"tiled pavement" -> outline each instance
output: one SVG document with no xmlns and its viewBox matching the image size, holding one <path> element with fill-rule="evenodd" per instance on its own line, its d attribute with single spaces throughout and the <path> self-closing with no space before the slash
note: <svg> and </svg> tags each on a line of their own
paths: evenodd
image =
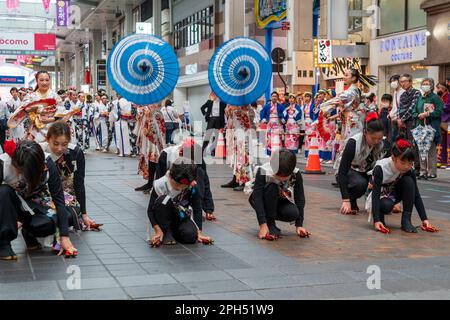
<svg viewBox="0 0 450 320">
<path fill-rule="evenodd" d="M 89 232 L 71 237 L 79 251 L 79 258 L 69 260 L 54 256 L 46 250 L 30 254 L 26 252 L 21 237 L 13 243 L 20 260 L 12 263 L 0 262 L 0 299 L 229 299 L 233 300 L 288 299 L 450 299 L 450 217 L 447 212 L 429 212 L 434 222 L 443 230 L 437 234 L 406 235 L 399 231 L 399 215 L 386 218 L 394 233 L 387 236 L 371 231 L 365 214 L 349 217 L 338 214 L 339 196 L 337 192 L 318 188 L 315 179 L 332 179 L 328 177 L 305 177 L 307 204 L 305 225 L 312 234 L 310 239 L 300 239 L 294 235 L 294 227 L 284 223 L 280 224 L 284 237 L 275 243 L 256 239 L 257 222 L 244 194 L 221 189 L 217 186 L 229 179 L 231 171 L 223 166 L 210 166 L 209 171 L 216 203 L 218 222 L 204 224 L 205 233 L 214 237 L 215 246 L 191 245 L 150 249 L 146 242 L 146 209 L 149 197 L 132 190 L 143 182 L 136 174 L 137 159 L 122 159 L 112 155 L 88 154 L 87 188 L 89 213 L 96 221 L 106 224 L 102 233 Z M 367 269 L 371 264 L 381 267 L 381 290 L 367 289 Z M 70 291 L 71 272 L 70 266 L 78 266 L 81 272 L 81 289 Z"/>
</svg>

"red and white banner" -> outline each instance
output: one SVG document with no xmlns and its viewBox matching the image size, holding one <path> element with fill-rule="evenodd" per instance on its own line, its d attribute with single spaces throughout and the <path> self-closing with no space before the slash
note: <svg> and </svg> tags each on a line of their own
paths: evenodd
<svg viewBox="0 0 450 320">
<path fill-rule="evenodd" d="M 49 13 L 50 7 L 50 0 L 43 0 L 43 5 L 46 12 Z"/>
<path fill-rule="evenodd" d="M 0 35 L 0 54 L 13 54 L 24 55 L 42 52 L 46 52 L 47 54 L 51 54 L 51 52 L 56 50 L 56 34 L 38 34 L 22 32 L 2 32 Z"/>
</svg>

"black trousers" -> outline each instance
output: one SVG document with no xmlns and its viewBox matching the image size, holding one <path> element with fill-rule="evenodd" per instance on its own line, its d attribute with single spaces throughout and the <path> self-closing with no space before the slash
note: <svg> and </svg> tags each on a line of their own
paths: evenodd
<svg viewBox="0 0 450 320">
<path fill-rule="evenodd" d="M 300 214 L 298 209 L 296 205 L 292 203 L 288 200 L 279 196 L 279 186 L 274 183 L 270 183 L 265 187 L 264 192 L 264 207 L 266 215 L 266 220 L 268 224 L 273 224 L 276 220 L 286 222 L 291 222 L 295 221 L 299 218 Z M 255 209 L 253 201 L 251 206 Z"/>
<path fill-rule="evenodd" d="M 368 175 L 364 173 L 359 172 L 352 169 L 348 172 L 348 190 L 350 198 L 350 200 L 354 201 L 362 197 L 366 192 L 368 187 L 369 179 Z"/>
<path fill-rule="evenodd" d="M 0 141 L 1 151 L 4 151 L 4 145 L 6 138 L 6 131 L 4 130 L 0 130 Z"/>
<path fill-rule="evenodd" d="M 414 174 L 409 174 L 402 177 L 395 186 L 395 201 L 389 198 L 383 198 L 380 202 L 380 217 L 381 221 L 384 221 L 384 215 L 391 213 L 394 207 L 398 203 L 403 202 L 403 214 L 411 214 L 415 204 L 417 210 L 421 216 L 422 220 L 426 218 L 425 213 L 425 209 L 419 192 Z"/>
<path fill-rule="evenodd" d="M 21 207 L 20 201 L 15 192 L 10 186 L 6 185 L 0 185 L 0 241 L 10 242 L 17 238 L 18 234 L 17 221 L 20 221 L 26 229 L 26 224 L 30 221 L 31 215 L 24 212 L 20 209 Z"/>
<path fill-rule="evenodd" d="M 208 121 L 205 135 L 202 148 L 202 151 L 204 151 L 208 145 L 210 141 L 212 134 L 216 131 L 217 131 L 224 128 L 223 127 L 220 120 L 220 117 L 210 117 Z"/>
<path fill-rule="evenodd" d="M 197 242 L 198 236 L 198 231 L 197 227 L 193 221 L 189 218 L 181 220 L 178 212 L 173 203 L 171 199 L 165 204 L 163 203 L 164 197 L 160 197 L 156 202 L 155 211 L 155 216 L 157 223 L 165 234 L 169 229 L 176 241 L 181 243 L 188 244 L 193 244 Z"/>
</svg>

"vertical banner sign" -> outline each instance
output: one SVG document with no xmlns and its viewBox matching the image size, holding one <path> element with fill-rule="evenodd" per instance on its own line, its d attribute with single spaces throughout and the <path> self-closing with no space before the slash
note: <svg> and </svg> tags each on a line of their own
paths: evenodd
<svg viewBox="0 0 450 320">
<path fill-rule="evenodd" d="M 50 0 L 43 0 L 44 10 L 45 8 L 46 13 L 49 13 L 50 7 Z"/>
<path fill-rule="evenodd" d="M 70 0 L 58 0 L 56 4 L 56 11 L 57 27 L 67 27 L 69 24 L 69 14 Z"/>
<path fill-rule="evenodd" d="M 333 65 L 332 48 L 331 40 L 327 39 L 315 39 L 314 42 L 314 66 L 317 67 L 329 67 Z"/>
</svg>

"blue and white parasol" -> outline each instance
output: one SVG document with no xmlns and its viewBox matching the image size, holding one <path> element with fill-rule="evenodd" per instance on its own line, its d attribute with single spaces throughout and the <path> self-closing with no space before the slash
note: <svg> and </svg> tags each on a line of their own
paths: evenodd
<svg viewBox="0 0 450 320">
<path fill-rule="evenodd" d="M 144 105 L 158 103 L 171 94 L 177 83 L 179 75 L 179 66 L 176 54 L 171 46 L 158 37 L 146 34 L 132 34 L 119 41 L 113 48 L 108 58 L 107 66 L 108 78 L 113 89 L 127 100 L 139 105 Z"/>
<path fill-rule="evenodd" d="M 210 62 L 209 69 L 209 79 L 210 85 L 215 94 L 225 103 L 236 106 L 245 106 L 257 101 L 262 96 L 269 85 L 272 74 L 272 65 L 270 56 L 262 45 L 258 42 L 249 38 L 242 37 L 238 37 L 228 41 L 216 50 Z"/>
</svg>

